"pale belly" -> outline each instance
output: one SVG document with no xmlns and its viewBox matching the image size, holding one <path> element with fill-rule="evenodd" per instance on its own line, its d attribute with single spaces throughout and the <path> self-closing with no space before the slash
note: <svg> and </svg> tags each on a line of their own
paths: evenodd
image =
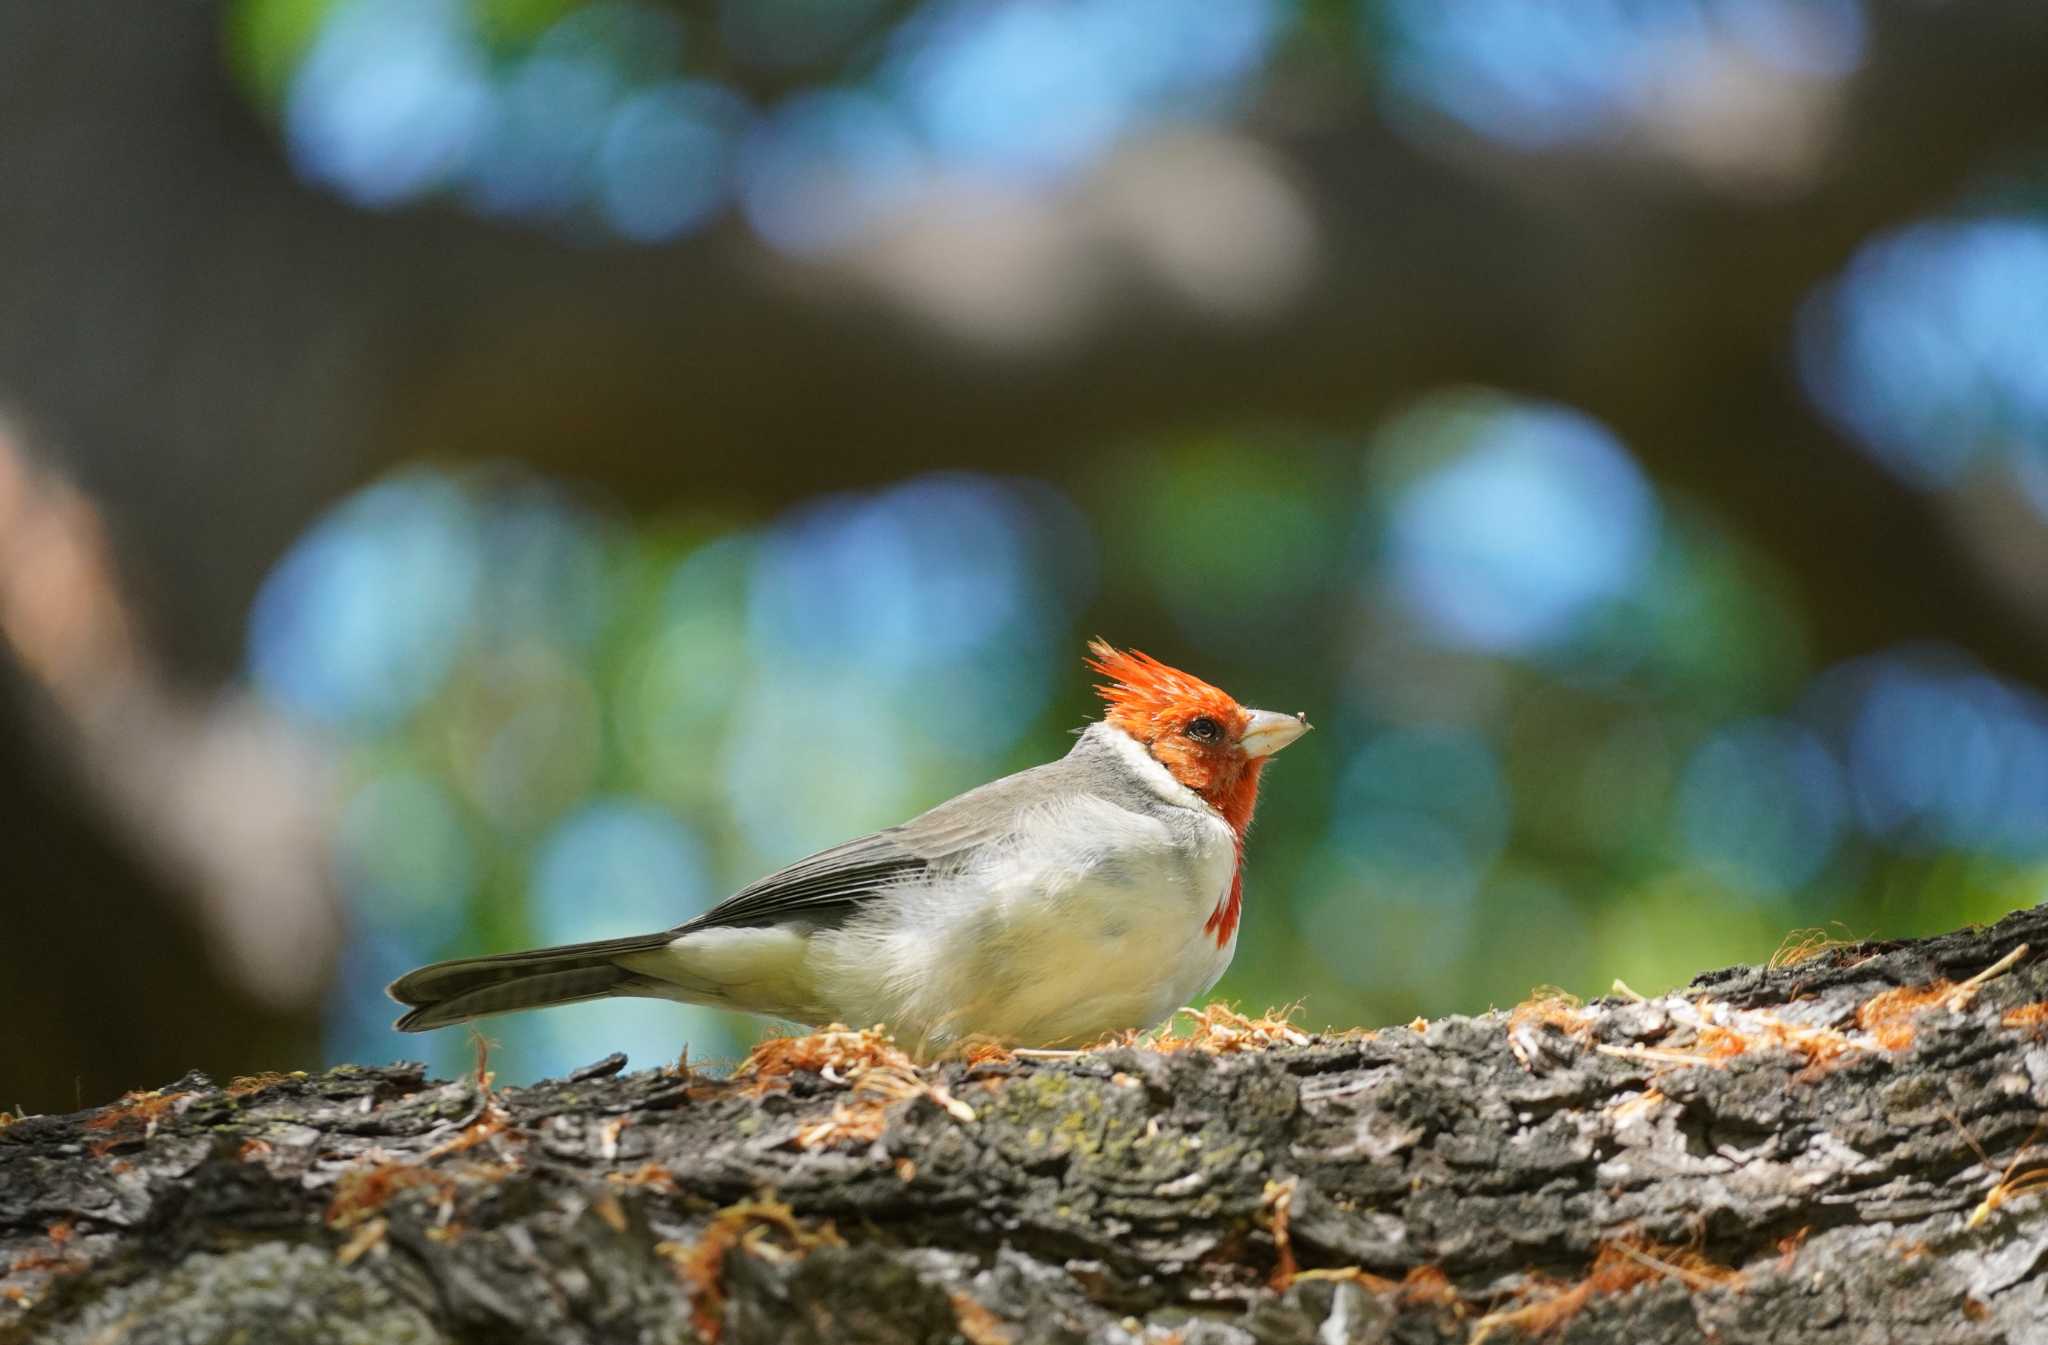
<svg viewBox="0 0 2048 1345">
<path fill-rule="evenodd" d="M 887 1025 L 905 1048 L 926 1055 L 977 1037 L 1018 1046 L 1073 1048 L 1114 1032 L 1156 1025 L 1209 991 L 1230 963 L 1236 937 L 1219 946 L 1206 922 L 1228 892 L 1237 861 L 1234 838 L 1220 820 L 1189 838 L 1158 821 L 1118 809 L 1092 809 L 1086 817 L 1071 809 L 1046 816 L 1046 833 L 1024 838 L 1034 864 L 1019 864 L 1015 852 L 976 870 L 889 892 L 845 926 L 803 931 L 788 927 L 708 930 L 621 962 L 662 984 L 661 994 L 815 1024 Z M 1063 837 L 1082 838 L 1063 851 Z"/>
<path fill-rule="evenodd" d="M 892 927 L 849 930 L 836 947 L 819 949 L 840 973 L 823 978 L 854 991 L 850 1021 L 888 1021 L 906 1046 L 927 1051 L 976 1037 L 1017 1045 L 1055 1047 L 1081 1046 L 1116 1031 L 1153 1026 L 1209 991 L 1230 963 L 1236 939 L 1219 946 L 1206 921 L 1228 891 L 1237 858 L 1228 831 L 1219 827 L 1217 842 L 1190 853 L 1165 846 L 1134 848 L 1111 863 L 989 881 L 985 875 L 956 879 L 964 890 L 939 887 L 911 897 L 897 909 L 907 917 Z"/>
<path fill-rule="evenodd" d="M 1197 916 L 1170 921 L 1133 920 L 1080 929 L 1064 924 L 1014 929 L 1006 947 L 960 947 L 943 979 L 952 987 L 939 995 L 916 994 L 898 1008 L 899 1036 L 936 1045 L 978 1037 L 1024 1046 L 1069 1047 L 1087 1044 L 1113 1032 L 1155 1025 L 1206 992 L 1225 970 L 1234 947 L 1218 947 Z"/>
</svg>

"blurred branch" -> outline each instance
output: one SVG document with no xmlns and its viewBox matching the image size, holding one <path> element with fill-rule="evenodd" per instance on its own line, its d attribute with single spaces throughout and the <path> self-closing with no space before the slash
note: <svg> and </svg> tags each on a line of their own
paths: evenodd
<svg viewBox="0 0 2048 1345">
<path fill-rule="evenodd" d="M 1941 205 L 1974 173 L 2039 139 L 2048 119 L 2048 16 L 2037 4 L 1874 4 L 1869 54 L 1834 115 L 1835 137 L 1806 176 L 1771 194 L 1725 187 L 1626 144 L 1534 157 L 1469 144 L 1424 150 L 1371 118 L 1278 141 L 1317 218 L 1322 263 L 1300 300 L 1259 320 L 1221 321 L 1126 266 L 1108 272 L 1109 315 L 1075 343 L 1018 352 L 965 343 L 920 318 L 860 264 L 810 267 L 772 259 L 732 229 L 678 250 L 588 250 L 430 210 L 368 216 L 302 188 L 220 71 L 215 7 L 104 0 L 54 6 L 0 3 L 0 144 L 13 204 L 0 218 L 0 377 L 69 456 L 79 481 L 110 513 L 154 632 L 187 674 L 218 678 L 235 663 L 246 601 L 267 564 L 315 510 L 383 465 L 417 455 L 512 456 L 611 486 L 637 505 L 736 496 L 755 502 L 961 461 L 1054 474 L 1119 437 L 1233 419 L 1352 430 L 1433 384 L 1479 380 L 1576 403 L 1620 428 L 1659 477 L 1698 493 L 1784 560 L 1819 618 L 1824 657 L 1916 636 L 1945 636 L 2034 681 L 2048 681 L 2038 630 L 1974 596 L 1982 581 L 1925 527 L 1929 508 L 1830 439 L 1785 387 L 1784 344 L 1800 298 L 1874 228 Z M 918 222 L 930 247 L 960 231 L 972 257 L 975 218 Z M 1884 603 L 1868 603 L 1870 556 L 1898 556 Z"/>
<path fill-rule="evenodd" d="M 8 1031 L 0 1032 L 0 1111 L 71 1106 L 115 1096 L 138 1079 L 165 1077 L 204 1059 L 207 1068 L 228 1071 L 255 1061 L 305 1059 L 318 1049 L 318 1002 L 313 993 L 327 977 L 332 949 L 315 940 L 269 971 L 298 980 L 296 1003 L 252 988 L 224 967 L 217 924 L 189 871 L 163 863 L 133 819 L 110 808 L 102 784 L 82 770 L 45 688 L 25 680 L 7 657 L 0 661 L 0 812 L 6 820 L 5 877 L 6 935 L 0 939 L 0 980 L 9 995 Z M 295 914 L 320 918 L 331 911 L 284 912 L 287 929 Z"/>
<path fill-rule="evenodd" d="M 0 1047 L 0 1075 L 14 1091 L 6 1105 L 108 1096 L 124 1082 L 200 1056 L 229 1063 L 263 1044 L 309 1046 L 313 1012 L 331 969 L 340 933 L 317 823 L 321 791 L 306 748 L 267 710 L 243 698 L 200 699 L 172 689 L 134 634 L 135 621 L 115 582 L 99 511 L 64 480 L 37 464 L 0 422 L 0 743 L 11 766 L 0 786 L 13 896 L 10 937 L 0 941 L 0 979 L 57 1021 L 32 1030 L 20 1019 Z"/>
</svg>

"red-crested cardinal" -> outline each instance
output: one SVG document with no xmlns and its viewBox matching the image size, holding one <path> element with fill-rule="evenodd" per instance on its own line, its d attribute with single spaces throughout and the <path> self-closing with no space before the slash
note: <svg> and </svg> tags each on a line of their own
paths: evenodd
<svg viewBox="0 0 2048 1345">
<path fill-rule="evenodd" d="M 903 823 L 798 860 L 676 928 L 638 936 L 432 964 L 392 983 L 389 994 L 412 1009 L 395 1026 L 417 1032 L 497 1013 L 617 996 L 649 996 L 735 1009 L 805 1023 L 883 1024 L 920 1055 L 975 1037 L 1023 1047 L 1078 1046 L 1120 1030 L 1155 1025 L 1211 988 L 1233 959 L 1241 910 L 1244 844 L 1264 764 L 1309 729 L 1305 717 L 1245 708 L 1217 687 L 1151 659 L 1094 641 L 1088 666 L 1112 680 L 1098 689 L 1108 708 L 1063 758 L 978 787 Z"/>
</svg>

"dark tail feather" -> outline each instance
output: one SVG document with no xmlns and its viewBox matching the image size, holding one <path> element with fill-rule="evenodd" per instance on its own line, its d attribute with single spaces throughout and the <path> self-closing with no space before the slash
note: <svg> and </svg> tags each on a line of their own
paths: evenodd
<svg viewBox="0 0 2048 1345">
<path fill-rule="evenodd" d="M 387 987 L 392 998 L 412 1009 L 394 1024 L 400 1031 L 425 1031 L 488 1015 L 635 993 L 634 987 L 646 984 L 646 979 L 618 966 L 613 959 L 623 954 L 654 951 L 666 945 L 675 937 L 667 931 L 633 937 L 437 963 L 409 972 Z"/>
</svg>

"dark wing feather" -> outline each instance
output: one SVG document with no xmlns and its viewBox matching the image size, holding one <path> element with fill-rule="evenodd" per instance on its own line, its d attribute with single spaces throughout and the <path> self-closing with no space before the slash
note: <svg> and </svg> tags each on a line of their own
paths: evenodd
<svg viewBox="0 0 2048 1345">
<path fill-rule="evenodd" d="M 1022 810 L 1077 785 L 1071 757 L 997 780 L 946 802 L 907 822 L 815 853 L 753 883 L 703 915 L 673 930 L 674 936 L 709 928 L 761 926 L 794 919 L 834 925 L 847 919 L 876 894 L 890 886 L 956 861 L 961 854 L 1012 833 Z"/>
<path fill-rule="evenodd" d="M 860 903 L 888 885 L 923 872 L 931 862 L 909 850 L 885 831 L 862 837 L 814 854 L 749 885 L 704 914 L 676 928 L 674 935 L 720 927 L 754 927 L 801 919 L 822 924 L 836 924 L 850 916 Z"/>
</svg>

